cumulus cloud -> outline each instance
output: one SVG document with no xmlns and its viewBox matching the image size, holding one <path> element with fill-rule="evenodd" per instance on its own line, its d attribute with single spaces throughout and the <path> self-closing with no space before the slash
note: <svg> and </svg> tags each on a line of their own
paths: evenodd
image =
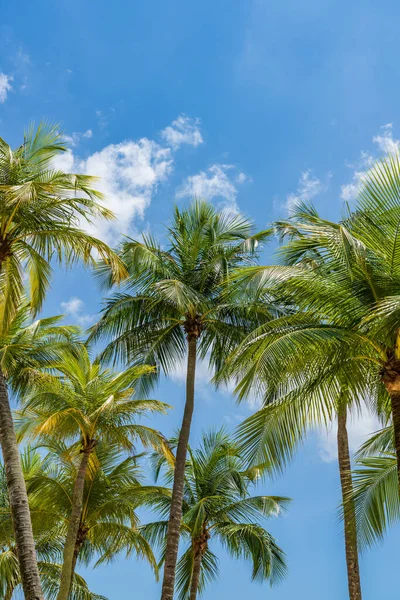
<svg viewBox="0 0 400 600">
<path fill-rule="evenodd" d="M 373 136 L 372 141 L 377 146 L 378 154 L 371 154 L 362 150 L 359 161 L 355 164 L 347 165 L 354 170 L 351 182 L 341 186 L 341 198 L 346 201 L 351 201 L 355 200 L 369 171 L 373 166 L 380 154 L 398 154 L 400 150 L 400 141 L 393 138 L 393 124 L 389 123 L 382 126 L 377 135 Z"/>
<path fill-rule="evenodd" d="M 347 427 L 348 431 L 350 452 L 355 453 L 361 445 L 367 440 L 370 435 L 381 428 L 379 421 L 375 416 L 364 410 L 361 414 L 349 417 Z M 328 430 L 323 430 L 318 433 L 318 443 L 321 459 L 325 462 L 332 462 L 337 460 L 337 425 L 335 424 Z"/>
<path fill-rule="evenodd" d="M 116 220 L 109 222 L 99 219 L 90 224 L 83 223 L 85 230 L 114 246 L 118 241 L 120 234 L 131 234 L 135 229 L 135 219 L 143 219 L 145 212 L 160 184 L 166 181 L 173 169 L 176 156 L 174 151 L 183 143 L 195 146 L 202 142 L 198 119 L 192 119 L 181 115 L 168 127 L 163 130 L 162 137 L 169 144 L 162 144 L 149 138 L 131 139 L 109 145 L 83 159 L 77 153 L 77 144 L 84 138 L 90 138 L 93 133 L 90 129 L 83 133 L 75 132 L 67 139 L 71 145 L 68 151 L 58 155 L 54 161 L 54 167 L 63 171 L 82 173 L 98 177 L 96 188 L 104 194 L 103 204 L 115 214 Z M 177 191 L 177 198 L 196 197 L 208 200 L 219 198 L 224 209 L 237 213 L 236 200 L 239 186 L 251 181 L 250 177 L 229 164 L 214 164 L 207 169 L 187 178 Z"/>
<path fill-rule="evenodd" d="M 321 193 L 326 191 L 328 187 L 328 182 L 324 183 L 318 178 L 311 173 L 313 172 L 309 169 L 300 174 L 301 175 L 298 183 L 298 187 L 295 193 L 290 193 L 287 197 L 285 205 L 286 208 L 289 213 L 301 202 L 307 202 Z M 328 173 L 328 181 L 332 175 Z"/>
<path fill-rule="evenodd" d="M 53 168 L 57 170 L 64 171 L 65 173 L 69 173 L 74 172 L 75 168 L 75 156 L 71 150 L 66 150 L 68 151 L 58 153 L 53 159 L 52 164 Z"/>
<path fill-rule="evenodd" d="M 5 74 L 6 73 L 0 73 L 0 103 L 4 103 L 5 102 L 7 98 L 8 92 L 12 90 L 12 87 L 11 82 L 13 81 L 13 77 Z"/>
<path fill-rule="evenodd" d="M 203 139 L 199 127 L 200 123 L 199 119 L 191 118 L 185 115 L 180 115 L 177 119 L 172 122 L 170 126 L 167 127 L 160 133 L 165 142 L 174 149 L 178 149 L 182 145 L 186 144 L 196 147 L 203 143 Z"/>
<path fill-rule="evenodd" d="M 207 200 L 211 200 L 215 198 L 221 198 L 224 202 L 224 206 L 234 212 L 238 210 L 236 202 L 238 191 L 237 186 L 246 182 L 249 178 L 243 173 L 236 174 L 234 165 L 214 164 L 205 171 L 201 171 L 197 174 L 188 177 L 179 188 L 177 192 L 177 198 L 191 197 L 192 198 L 199 198 Z"/>
<path fill-rule="evenodd" d="M 73 318 L 75 322 L 83 327 L 87 327 L 93 323 L 96 319 L 95 315 L 92 315 L 85 312 L 85 303 L 78 297 L 72 297 L 67 301 L 61 302 L 61 308 L 67 316 Z"/>
<path fill-rule="evenodd" d="M 166 148 L 147 138 L 143 138 L 137 141 L 129 140 L 116 144 L 110 144 L 100 151 L 93 154 L 79 164 L 83 172 L 100 178 L 97 187 L 105 196 L 105 205 L 115 213 L 116 220 L 111 222 L 98 221 L 94 223 L 90 230 L 103 239 L 114 244 L 120 233 L 128 233 L 133 219 L 137 217 L 143 218 L 145 210 L 150 204 L 152 196 L 160 182 L 164 181 L 172 169 L 173 162 L 170 148 Z"/>
<path fill-rule="evenodd" d="M 75 132 L 67 138 L 71 146 L 69 150 L 58 155 L 53 162 L 54 168 L 70 172 L 77 172 L 95 176 L 99 178 L 96 188 L 104 194 L 103 204 L 114 212 L 116 219 L 110 222 L 99 219 L 90 224 L 82 224 L 90 233 L 113 245 L 117 243 L 120 234 L 126 234 L 131 232 L 135 218 L 142 219 L 148 206 L 159 185 L 164 182 L 172 171 L 174 162 L 174 155 L 172 146 L 166 146 L 147 138 L 143 138 L 136 140 L 129 139 L 116 144 L 110 144 L 83 159 L 78 156 L 76 148 L 80 140 L 92 137 L 92 129 L 84 132 Z M 179 118 L 170 126 L 176 129 Z M 197 124 L 198 120 L 194 119 L 189 121 Z"/>
</svg>

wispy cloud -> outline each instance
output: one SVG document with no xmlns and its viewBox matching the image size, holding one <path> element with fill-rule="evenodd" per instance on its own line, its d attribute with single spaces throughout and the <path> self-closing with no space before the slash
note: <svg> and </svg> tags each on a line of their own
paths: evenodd
<svg viewBox="0 0 400 600">
<path fill-rule="evenodd" d="M 166 143 L 174 149 L 178 149 L 182 145 L 190 145 L 196 147 L 203 143 L 203 138 L 199 127 L 200 125 L 200 120 L 198 119 L 191 118 L 185 115 L 181 115 L 161 132 L 161 136 Z"/>
<path fill-rule="evenodd" d="M 327 191 L 331 174 L 328 174 L 327 179 L 324 183 L 312 173 L 311 169 L 305 170 L 307 171 L 302 172 L 298 183 L 298 187 L 295 193 L 290 193 L 287 197 L 285 204 L 286 209 L 290 213 L 301 202 L 308 202 L 321 193 Z"/>
<path fill-rule="evenodd" d="M 372 141 L 376 145 L 378 152 L 371 153 L 362 151 L 359 159 L 356 164 L 348 164 L 349 168 L 353 169 L 352 182 L 341 186 L 341 198 L 346 201 L 353 201 L 357 196 L 366 177 L 368 172 L 373 166 L 381 154 L 397 154 L 400 150 L 400 141 L 393 138 L 393 124 L 389 123 L 381 127 L 377 135 L 373 136 Z"/>
<path fill-rule="evenodd" d="M 75 322 L 79 325 L 83 327 L 87 327 L 95 322 L 96 316 L 89 314 L 85 312 L 85 303 L 78 297 L 72 297 L 67 301 L 61 302 L 61 308 L 67 316 L 73 318 Z"/>
<path fill-rule="evenodd" d="M 70 145 L 70 146 L 75 147 L 80 143 L 82 139 L 90 139 L 93 137 L 93 133 L 92 129 L 89 129 L 84 132 L 74 132 L 70 135 L 63 135 L 64 140 Z"/>
<path fill-rule="evenodd" d="M 4 73 L 0 73 L 0 103 L 4 103 L 6 100 L 9 92 L 13 89 L 11 83 L 13 81 L 13 77 Z"/>
</svg>

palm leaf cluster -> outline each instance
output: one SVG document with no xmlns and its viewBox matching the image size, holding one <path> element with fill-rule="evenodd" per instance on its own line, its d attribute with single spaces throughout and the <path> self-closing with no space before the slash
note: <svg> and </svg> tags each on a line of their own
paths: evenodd
<svg viewBox="0 0 400 600">
<path fill-rule="evenodd" d="M 185 483 L 181 529 L 181 536 L 185 546 L 177 565 L 177 593 L 179 599 L 194 598 L 197 592 L 202 592 L 218 575 L 218 560 L 210 546 L 220 543 L 233 558 L 248 560 L 252 566 L 252 578 L 261 581 L 265 579 L 275 582 L 285 575 L 286 568 L 284 554 L 274 539 L 262 525 L 267 518 L 279 515 L 286 507 L 289 499 L 275 496 L 253 496 L 250 492 L 255 483 L 253 471 L 247 472 L 236 446 L 224 431 L 216 431 L 203 436 L 202 445 L 194 450 L 190 449 L 185 472 Z M 159 545 L 161 552 L 161 563 L 164 559 L 166 534 L 171 497 L 164 496 L 159 499 L 153 507 L 162 519 L 142 527 L 143 534 L 154 544 Z M 157 455 L 154 460 L 157 476 L 163 471 L 166 482 L 170 484 L 173 478 L 173 469 L 165 458 Z M 194 590 L 193 585 L 197 560 L 199 564 L 198 585 Z"/>
</svg>

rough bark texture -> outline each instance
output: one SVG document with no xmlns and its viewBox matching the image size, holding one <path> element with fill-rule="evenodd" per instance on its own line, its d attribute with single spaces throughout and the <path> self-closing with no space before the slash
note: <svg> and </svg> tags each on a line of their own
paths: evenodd
<svg viewBox="0 0 400 600">
<path fill-rule="evenodd" d="M 82 512 L 84 487 L 89 458 L 92 451 L 96 443 L 92 440 L 83 448 L 81 461 L 74 485 L 72 500 L 71 514 L 63 553 L 63 562 L 59 592 L 56 600 L 68 600 L 73 574 L 75 548 L 77 541 L 79 531 Z"/>
<path fill-rule="evenodd" d="M 86 538 L 88 532 L 88 528 L 81 524 L 78 531 L 74 549 L 73 559 L 72 563 L 71 574 L 70 591 L 72 586 L 74 579 L 75 572 L 77 561 L 79 555 Z"/>
<path fill-rule="evenodd" d="M 357 538 L 356 529 L 354 504 L 346 500 L 352 489 L 351 463 L 348 440 L 347 425 L 347 410 L 345 406 L 339 409 L 337 438 L 338 446 L 338 457 L 342 494 L 344 505 L 344 523 L 345 543 L 349 596 L 350 600 L 361 600 L 362 597 L 361 588 Z"/>
<path fill-rule="evenodd" d="M 190 600 L 197 600 L 197 594 L 199 586 L 201 570 L 202 554 L 200 551 L 195 551 L 194 556 L 193 570 L 192 574 L 190 592 L 190 597 L 189 595 Z"/>
<path fill-rule="evenodd" d="M 180 527 L 182 515 L 182 507 L 185 471 L 187 451 L 194 405 L 195 372 L 196 366 L 197 341 L 199 333 L 195 333 L 188 331 L 188 353 L 186 387 L 186 399 L 182 423 L 180 431 L 176 455 L 174 478 L 169 521 L 167 535 L 167 540 L 161 600 L 173 600 L 175 580 L 175 574 L 178 552 L 180 533 Z"/>
<path fill-rule="evenodd" d="M 394 351 L 389 357 L 387 362 L 381 371 L 381 378 L 389 394 L 391 399 L 392 417 L 395 442 L 395 447 L 397 462 L 397 468 L 399 487 L 400 489 L 400 359 L 396 358 Z"/>
<path fill-rule="evenodd" d="M 19 451 L 14 429 L 11 409 L 9 402 L 7 386 L 2 372 L 0 370 L 0 439 L 5 469 L 11 511 L 16 541 L 22 584 L 25 600 L 43 600 L 44 596 L 41 587 L 29 508 L 26 488 L 21 465 Z"/>
<path fill-rule="evenodd" d="M 192 573 L 190 591 L 189 600 L 196 600 L 199 587 L 201 571 L 202 559 L 204 554 L 207 549 L 210 535 L 205 522 L 201 536 L 193 540 L 193 552 L 194 556 L 193 569 Z"/>
<path fill-rule="evenodd" d="M 400 489 L 400 392 L 397 391 L 390 394 L 391 398 L 392 414 L 393 425 L 394 431 L 395 445 L 397 461 L 397 468 L 399 487 Z"/>
</svg>

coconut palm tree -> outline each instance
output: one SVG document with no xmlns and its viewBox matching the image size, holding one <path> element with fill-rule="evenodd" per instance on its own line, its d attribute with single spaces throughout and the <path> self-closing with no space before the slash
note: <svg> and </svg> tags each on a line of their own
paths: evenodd
<svg viewBox="0 0 400 600">
<path fill-rule="evenodd" d="M 62 538 L 59 531 L 60 516 L 51 511 L 49 505 L 45 501 L 44 497 L 39 501 L 38 496 L 28 492 L 33 525 L 34 536 L 39 560 L 38 564 L 42 586 L 47 600 L 55 600 L 59 585 L 61 566 L 57 563 L 62 556 Z M 11 600 L 21 587 L 21 576 L 11 517 L 4 465 L 0 465 L 0 595 L 5 600 Z M 44 462 L 37 450 L 26 447 L 21 456 L 21 460 L 24 476 L 28 482 L 44 475 Z M 75 575 L 71 590 L 74 600 L 107 600 L 103 597 L 90 592 L 86 583 L 82 577 Z"/>
<path fill-rule="evenodd" d="M 172 600 L 179 541 L 186 457 L 194 406 L 196 364 L 199 358 L 208 361 L 211 368 L 219 369 L 230 352 L 247 331 L 258 310 L 264 314 L 267 310 L 264 305 L 255 307 L 243 293 L 228 284 L 231 272 L 243 266 L 253 263 L 256 257 L 258 244 L 270 234 L 266 231 L 254 234 L 252 223 L 239 214 L 233 216 L 225 211 L 217 212 L 210 203 L 196 201 L 186 210 L 175 209 L 173 220 L 167 231 L 165 249 L 150 236 L 144 236 L 142 242 L 130 240 L 122 244 L 121 255 L 129 273 L 125 291 L 115 294 L 108 300 L 101 319 L 92 332 L 92 339 L 109 338 L 110 342 L 102 357 L 106 359 L 122 359 L 130 363 L 140 356 L 145 364 L 154 364 L 167 375 L 187 358 L 186 400 L 177 449 L 162 590 L 162 600 Z M 102 268 L 99 273 L 107 280 L 108 268 Z"/>
<path fill-rule="evenodd" d="M 278 515 L 288 503 L 288 499 L 274 496 L 255 496 L 250 493 L 259 474 L 257 470 L 244 471 L 244 466 L 237 447 L 223 430 L 203 435 L 201 446 L 196 450 L 189 449 L 185 473 L 183 512 L 181 527 L 181 537 L 186 543 L 186 549 L 177 564 L 177 589 L 179 600 L 196 600 L 198 593 L 203 591 L 206 585 L 218 575 L 218 559 L 209 546 L 218 540 L 233 558 L 248 560 L 253 566 L 252 578 L 260 581 L 269 580 L 273 583 L 284 576 L 286 570 L 284 554 L 274 539 L 263 527 L 263 521 L 267 518 Z M 143 526 L 142 531 L 152 543 L 158 544 L 163 551 L 162 561 L 164 559 L 165 543 L 171 499 L 162 495 L 157 503 L 161 520 Z M 173 480 L 173 467 L 163 457 L 156 459 L 157 473 L 164 469 L 168 484 Z"/>
<path fill-rule="evenodd" d="M 134 399 L 134 382 L 152 372 L 154 368 L 146 366 L 134 366 L 118 373 L 111 370 L 102 368 L 98 362 L 91 362 L 89 352 L 85 345 L 77 343 L 74 347 L 67 347 L 58 360 L 52 364 L 53 376 L 49 375 L 26 397 L 24 407 L 19 415 L 18 426 L 21 436 L 30 436 L 40 440 L 53 443 L 57 439 L 73 445 L 77 462 L 68 529 L 64 546 L 62 575 L 58 600 L 67 600 L 70 589 L 74 565 L 74 555 L 79 533 L 83 507 L 85 482 L 89 472 L 98 459 L 95 450 L 98 443 L 113 445 L 132 453 L 138 440 L 144 445 L 159 448 L 164 446 L 164 439 L 161 434 L 149 427 L 136 423 L 137 417 L 152 412 L 166 413 L 167 405 L 155 400 L 142 400 Z"/>
<path fill-rule="evenodd" d="M 142 485 L 143 475 L 137 456 L 126 456 L 114 445 L 110 446 L 100 442 L 96 447 L 96 454 L 90 464 L 85 481 L 81 516 L 74 548 L 73 565 L 73 574 L 77 561 L 83 561 L 86 565 L 96 559 L 96 566 L 114 558 L 124 551 L 127 556 L 133 553 L 138 557 L 146 559 L 157 573 L 157 565 L 150 546 L 140 531 L 137 510 L 141 506 L 150 506 L 156 500 L 163 496 L 170 497 L 170 490 L 157 486 Z M 64 539 L 68 529 L 73 498 L 73 490 L 79 463 L 74 449 L 59 441 L 53 441 L 45 458 L 41 460 L 41 468 L 28 479 L 28 491 L 33 515 L 37 513 L 51 525 L 52 536 L 56 533 L 58 539 Z"/>
<path fill-rule="evenodd" d="M 284 266 L 258 269 L 246 274 L 247 282 L 258 287 L 258 294 L 275 295 L 275 301 L 285 307 L 285 315 L 264 325 L 251 334 L 237 351 L 226 371 L 240 374 L 239 392 L 244 397 L 252 387 L 265 398 L 265 408 L 246 420 L 239 429 L 239 436 L 251 461 L 272 461 L 278 468 L 282 467 L 309 429 L 337 418 L 338 430 L 337 437 L 339 470 L 343 497 L 351 497 L 352 484 L 350 455 L 347 431 L 347 418 L 349 409 L 360 409 L 362 396 L 370 401 L 374 395 L 385 396 L 384 390 L 375 390 L 374 375 L 370 368 L 374 358 L 360 350 L 360 346 L 365 344 L 360 332 L 354 332 L 354 324 L 360 327 L 375 299 L 367 276 L 366 262 L 363 270 L 352 253 L 361 253 L 362 244 L 353 237 L 348 228 L 356 218 L 349 214 L 346 222 L 337 224 L 321 219 L 313 208 L 301 205 L 288 221 L 276 224 L 281 236 L 291 239 L 281 250 Z M 350 600 L 361 600 L 361 593 L 354 505 L 350 500 L 344 504 L 344 524 L 346 557 Z"/>
<path fill-rule="evenodd" d="M 26 274 L 29 281 L 32 311 L 37 311 L 41 306 L 50 281 L 52 260 L 71 264 L 81 259 L 87 264 L 91 264 L 99 254 L 109 263 L 114 277 L 118 280 L 123 274 L 121 263 L 107 245 L 82 230 L 81 225 L 95 217 L 111 218 L 112 214 L 98 203 L 102 196 L 93 189 L 93 178 L 82 175 L 65 174 L 53 167 L 54 158 L 66 149 L 55 126 L 42 125 L 35 131 L 32 126 L 25 136 L 24 141 L 15 151 L 0 137 L 0 336 L 3 336 L 20 305 Z M 41 590 L 29 515 L 28 504 L 15 436 L 4 373 L 0 371 L 0 439 L 6 471 L 20 563 L 22 582 L 26 600 L 41 600 L 43 596 Z"/>
<path fill-rule="evenodd" d="M 43 370 L 50 362 L 55 360 L 63 348 L 70 344 L 72 339 L 78 330 L 74 327 L 59 324 L 61 317 L 53 317 L 39 320 L 32 322 L 30 307 L 25 301 L 17 309 L 8 323 L 7 329 L 3 323 L 0 336 L 0 369 L 9 387 L 16 395 L 22 393 L 34 383 L 44 378 Z M 5 464 L 4 472 L 8 481 L 12 478 L 12 484 L 8 486 L 8 492 L 15 531 L 15 537 L 19 560 L 19 566 L 22 582 L 24 582 L 23 574 L 31 573 L 32 559 L 36 565 L 36 557 L 33 539 L 31 540 L 32 546 L 28 544 L 28 549 L 31 549 L 33 554 L 30 561 L 29 553 L 21 556 L 21 542 L 24 549 L 24 543 L 29 543 L 29 535 L 17 545 L 23 530 L 30 527 L 29 507 L 24 504 L 20 506 L 18 501 L 25 498 L 25 481 L 21 483 L 18 475 L 20 467 L 19 454 L 17 460 Z M 15 503 L 18 514 L 27 514 L 28 521 L 24 520 L 17 525 L 15 520 L 14 507 Z M 18 451 L 11 416 L 10 437 L 15 445 L 14 450 Z M 37 589 L 37 581 L 34 587 L 31 580 L 28 589 Z M 15 465 L 16 473 L 10 468 Z M 23 585 L 25 591 L 27 586 Z"/>
</svg>

